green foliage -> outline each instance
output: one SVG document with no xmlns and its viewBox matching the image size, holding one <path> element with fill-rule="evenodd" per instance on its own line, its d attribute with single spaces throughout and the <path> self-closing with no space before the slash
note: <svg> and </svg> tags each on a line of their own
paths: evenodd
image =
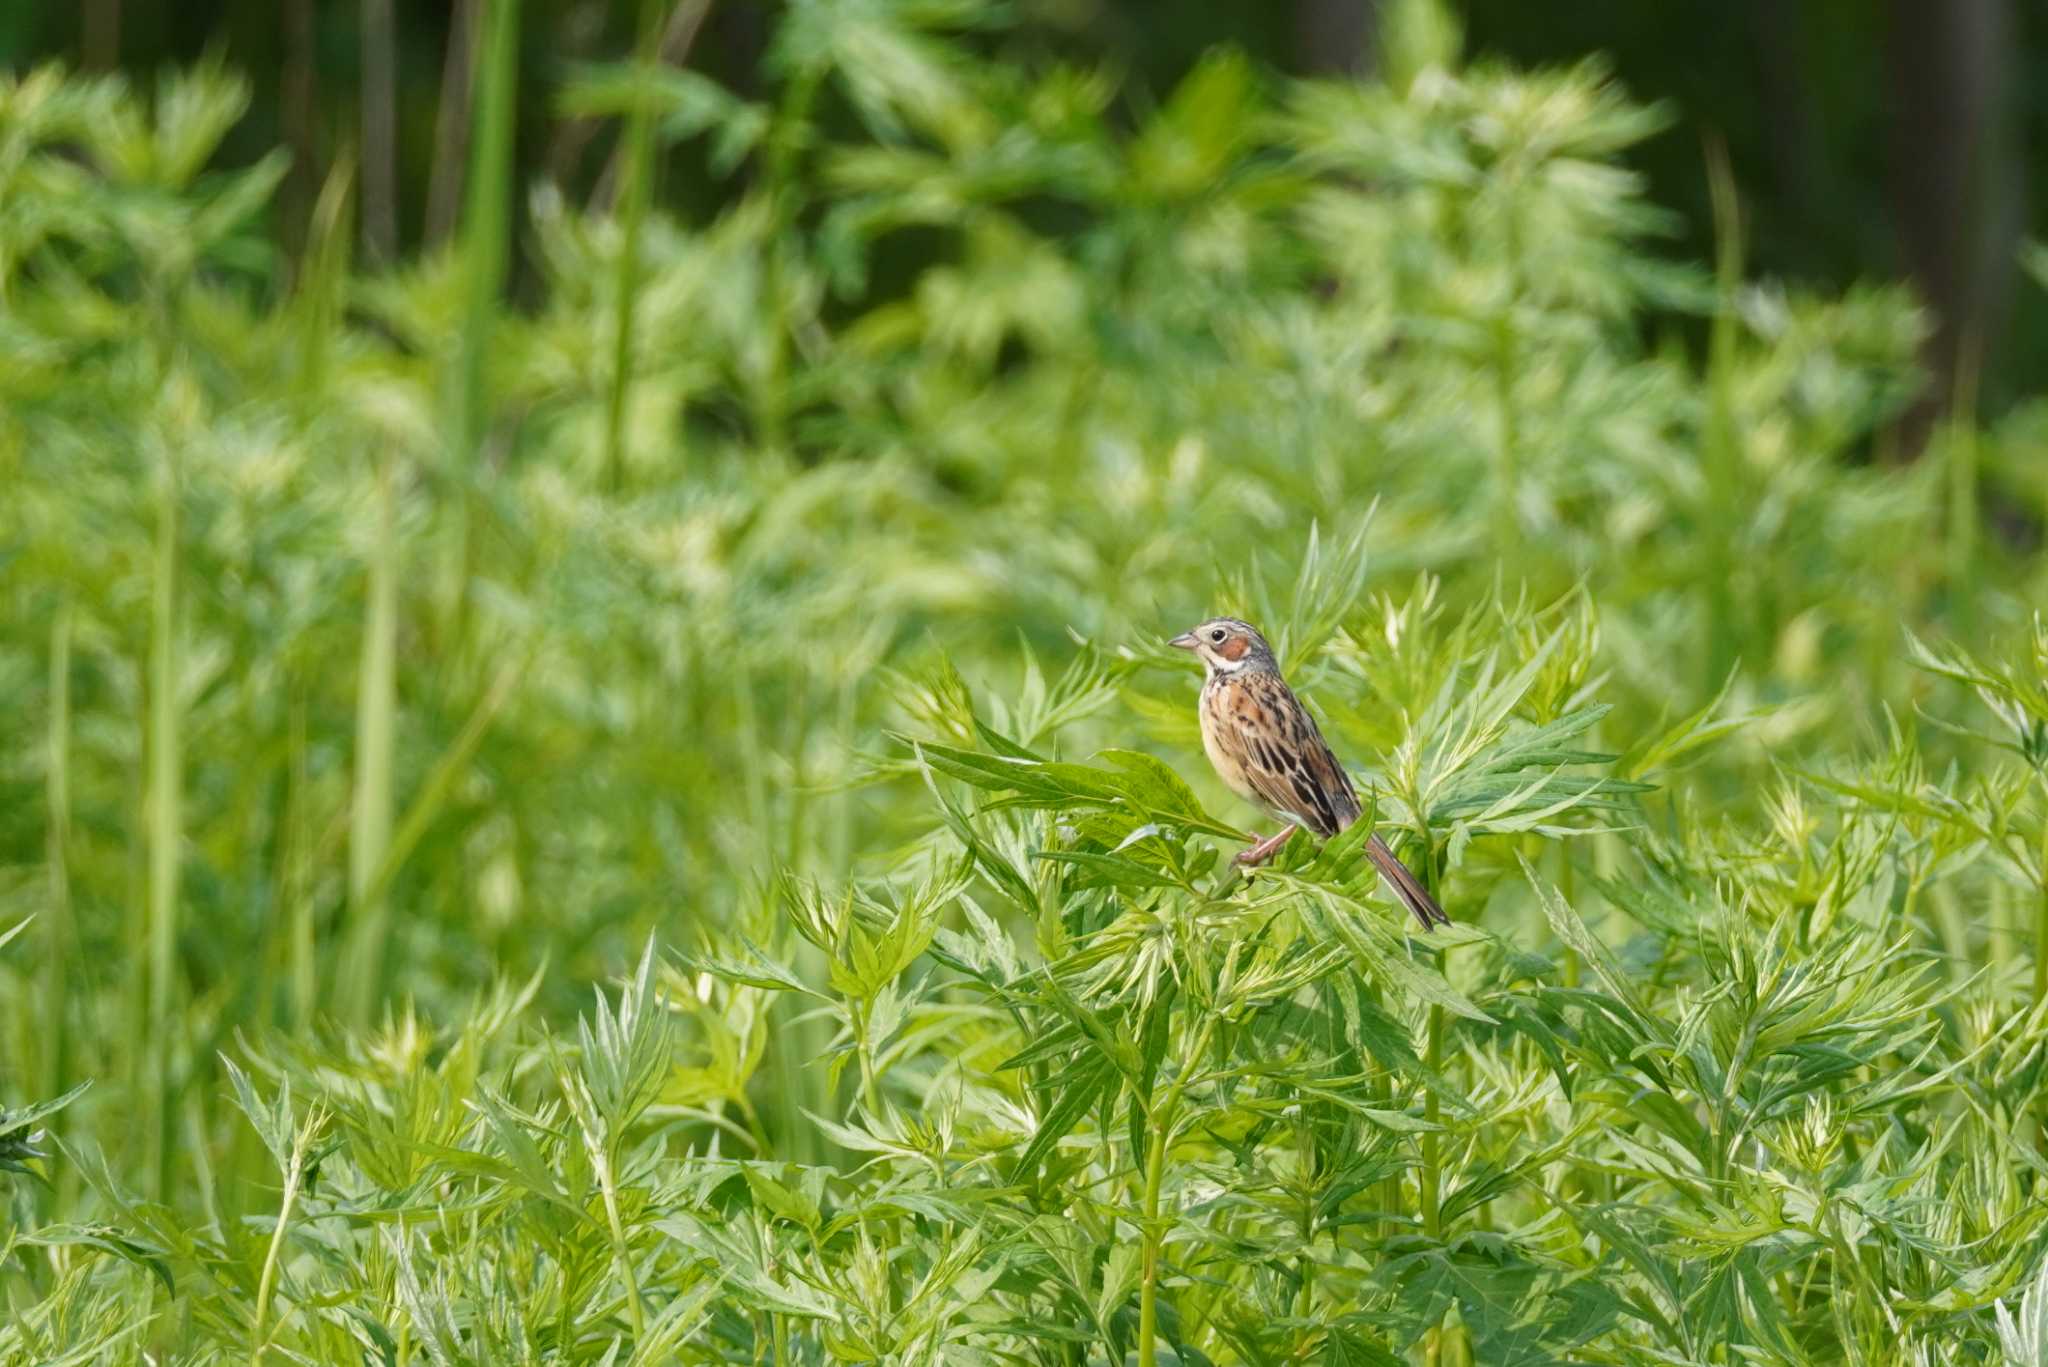
<svg viewBox="0 0 2048 1367">
<path fill-rule="evenodd" d="M 1664 221 L 1614 159 L 1659 124 L 1590 66 L 1533 74 L 1457 64 L 1455 31 L 1432 5 L 1402 5 L 1387 82 L 1278 84 L 1238 54 L 1213 54 L 1159 108 L 1134 115 L 1104 72 L 984 61 L 1003 15 L 966 3 L 805 4 L 780 21 L 764 87 L 742 95 L 644 61 L 571 73 L 562 105 L 704 153 L 731 192 L 715 216 L 683 222 L 630 183 L 615 216 L 532 192 L 538 276 L 515 309 L 497 294 L 507 223 L 488 182 L 447 254 L 365 277 L 349 261 L 345 178 L 288 288 L 257 226 L 278 167 L 213 168 L 242 92 L 216 67 L 167 77 L 153 94 L 39 70 L 0 83 L 0 716 L 1 994 L 4 1361 L 1157 1361 L 1971 1362 L 2038 1359 L 2048 1099 L 2048 638 L 2021 629 L 2039 562 L 1937 506 L 1947 469 L 1878 469 L 1856 457 L 1908 393 L 1917 318 L 1893 291 L 1813 298 L 1660 259 Z M 1456 923 L 1423 937 L 1382 894 L 1356 828 L 1248 876 L 1227 857 L 1249 833 L 1200 758 L 1186 664 L 1162 638 L 1218 609 L 1264 623 L 1374 812 Z M 1641 320 L 1674 307 L 1709 320 L 1705 362 Z M 1983 441 L 1993 478 L 2034 449 L 2019 415 Z M 512 133 L 497 85 L 487 164 Z"/>
</svg>

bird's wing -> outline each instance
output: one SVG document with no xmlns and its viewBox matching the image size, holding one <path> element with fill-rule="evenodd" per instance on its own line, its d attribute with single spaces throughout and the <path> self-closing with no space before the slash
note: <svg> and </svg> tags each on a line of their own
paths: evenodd
<svg viewBox="0 0 2048 1367">
<path fill-rule="evenodd" d="M 1356 819 L 1362 809 L 1351 782 L 1320 733 L 1311 715 L 1279 676 L 1264 673 L 1242 682 L 1246 695 L 1236 711 L 1246 777 L 1256 797 L 1271 808 L 1294 817 L 1320 837 L 1330 837 Z"/>
</svg>

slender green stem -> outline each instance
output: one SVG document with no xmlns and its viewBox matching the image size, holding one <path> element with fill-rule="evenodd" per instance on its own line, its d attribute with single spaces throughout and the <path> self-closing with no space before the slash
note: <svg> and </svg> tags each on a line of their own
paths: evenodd
<svg viewBox="0 0 2048 1367">
<path fill-rule="evenodd" d="M 1948 512 L 1946 576 L 1951 619 L 1958 634 L 1969 635 L 1975 618 L 1975 606 L 1979 504 L 1979 450 L 1975 417 L 1977 380 L 1976 347 L 1966 341 L 1959 354 L 1949 416 L 1945 424 L 1942 445 L 1948 479 Z"/>
<path fill-rule="evenodd" d="M 1506 564 L 1514 564 L 1519 554 L 1520 528 L 1518 493 L 1520 485 L 1520 445 L 1516 384 L 1519 371 L 1519 341 L 1514 313 L 1520 289 L 1520 234 L 1516 215 L 1511 205 L 1506 216 L 1508 297 L 1494 320 L 1494 379 L 1497 427 L 1496 478 L 1496 552 Z"/>
<path fill-rule="evenodd" d="M 1725 678 L 1738 652 L 1735 589 L 1732 583 L 1737 512 L 1742 497 L 1735 389 L 1738 335 L 1736 296 L 1743 270 L 1740 214 L 1733 178 L 1723 146 L 1713 142 L 1708 149 L 1709 184 L 1716 236 L 1717 305 L 1710 332 L 1708 368 L 1709 401 L 1702 453 L 1709 510 L 1704 544 L 1707 558 L 1704 577 L 1709 631 L 1705 686 L 1710 692 Z"/>
<path fill-rule="evenodd" d="M 2038 892 L 2035 911 L 2033 979 L 2033 995 L 2037 1002 L 2048 997 L 2048 820 L 2044 820 L 2042 842 L 2042 882 Z"/>
<path fill-rule="evenodd" d="M 1157 1367 L 1157 1294 L 1164 1233 L 1159 1216 L 1160 1194 L 1167 1150 L 1180 1103 L 1192 1071 L 1206 1053 L 1215 1018 L 1204 1018 L 1188 1056 L 1188 1067 L 1169 1089 L 1163 1104 L 1150 1111 L 1142 1197 L 1143 1243 L 1140 1297 L 1139 1367 Z"/>
<path fill-rule="evenodd" d="M 69 879 L 70 807 L 71 660 L 74 608 L 68 592 L 59 603 L 51 626 L 46 788 L 47 819 L 46 850 L 50 905 L 44 982 L 47 1038 L 44 1043 L 43 1096 L 58 1096 L 68 1089 L 67 973 L 75 942 Z"/>
<path fill-rule="evenodd" d="M 505 663 L 484 696 L 476 703 L 461 732 L 439 758 L 420 785 L 391 838 L 389 851 L 364 895 L 364 902 L 373 902 L 386 896 L 400 868 L 426 833 L 480 745 L 491 724 L 525 674 L 525 666 L 531 652 L 521 652 Z"/>
<path fill-rule="evenodd" d="M 2033 1000 L 2037 1005 L 2048 997 L 2048 771 L 2041 774 L 2044 788 L 2036 872 L 2039 882 L 2036 899 L 2033 953 Z M 2048 1149 L 2048 1117 L 2037 1108 L 2036 1144 Z M 2048 1177 L 2036 1176 L 2035 1192 L 2048 1191 Z M 2015 910 L 2012 929 L 2013 937 L 2017 939 L 2019 915 Z"/>
<path fill-rule="evenodd" d="M 476 127 L 464 214 L 462 251 L 464 307 L 448 456 L 450 470 L 461 491 L 461 516 L 452 600 L 457 640 L 467 633 L 468 585 L 474 573 L 475 523 L 480 514 L 475 486 L 481 474 L 479 457 L 487 422 L 486 359 L 490 354 L 509 249 L 513 144 L 518 70 L 519 0 L 486 0 L 473 108 Z"/>
<path fill-rule="evenodd" d="M 168 1178 L 172 1042 L 176 1034 L 172 1024 L 182 830 L 182 718 L 179 702 L 179 681 L 182 670 L 177 620 L 181 479 L 175 436 L 167 441 L 160 489 L 152 593 L 152 620 L 149 700 L 151 720 L 147 786 L 148 808 L 146 827 L 149 945 L 148 1004 L 151 1062 L 148 1083 L 155 1105 L 149 1128 L 151 1192 L 161 1196 Z"/>
<path fill-rule="evenodd" d="M 1158 1231 L 1158 1212 L 1167 1138 L 1165 1125 L 1155 1116 L 1149 1135 L 1145 1163 L 1143 1197 L 1143 1251 L 1139 1337 L 1139 1360 L 1141 1367 L 1155 1367 L 1156 1357 L 1158 1267 L 1161 1241 Z"/>
<path fill-rule="evenodd" d="M 250 1367 L 260 1367 L 268 1346 L 266 1327 L 269 1303 L 274 1287 L 279 1260 L 303 1178 L 305 1157 L 321 1122 L 317 1114 L 311 1117 L 295 1137 L 286 1172 L 279 1213 L 260 1276 L 251 1332 Z"/>
<path fill-rule="evenodd" d="M 360 1025 L 367 1021 L 380 994 L 383 946 L 388 926 L 388 901 L 376 877 L 388 859 L 393 825 L 393 785 L 396 703 L 396 654 L 399 557 L 394 460 L 387 454 L 378 459 L 376 473 L 375 538 L 368 565 L 367 603 L 357 699 L 356 752 L 350 828 L 350 900 L 351 944 L 341 1006 L 344 1017 Z"/>
<path fill-rule="evenodd" d="M 298 265 L 297 304 L 301 353 L 300 390 L 309 400 L 317 402 L 324 393 L 329 372 L 331 340 L 342 333 L 339 321 L 349 276 L 353 240 L 349 211 L 355 171 L 353 155 L 344 151 L 331 167 L 309 218 L 307 247 Z"/>
<path fill-rule="evenodd" d="M 1398 1169 L 1380 1181 L 1380 1202 L 1382 1209 L 1381 1232 L 1382 1238 L 1390 1238 L 1399 1232 L 1405 1200 L 1405 1175 Z M 1395 1100 L 1393 1088 L 1390 1084 L 1383 1088 L 1383 1099 L 1390 1107 Z"/>
<path fill-rule="evenodd" d="M 653 171 L 653 112 L 645 92 L 628 117 L 623 181 L 619 203 L 620 245 L 616 266 L 611 388 L 607 401 L 605 442 L 607 481 L 613 493 L 622 489 L 625 481 L 624 427 L 633 370 L 633 336 L 637 298 L 640 248 Z M 642 0 L 641 30 L 636 53 L 636 75 L 643 84 L 651 83 L 659 52 L 661 21 L 659 0 Z"/>
<path fill-rule="evenodd" d="M 289 741 L 289 794 L 286 807 L 285 869 L 281 880 L 289 924 L 288 971 L 292 1029 L 300 1034 L 310 1028 L 317 1010 L 318 983 L 315 965 L 314 886 L 314 842 L 308 762 L 307 705 L 303 691 L 297 691 L 291 710 Z"/>
<path fill-rule="evenodd" d="M 777 853 L 770 843 L 775 823 L 770 820 L 768 785 L 760 758 L 772 752 L 757 704 L 755 682 L 751 665 L 744 657 L 730 661 L 739 713 L 739 727 L 745 754 L 753 758 L 741 780 L 749 820 L 762 843 L 759 854 L 764 864 L 772 866 Z"/>
<path fill-rule="evenodd" d="M 627 1294 L 627 1304 L 636 1348 L 646 1340 L 645 1315 L 629 1248 L 618 1209 L 616 1186 L 609 1155 L 599 1146 L 591 1145 L 591 1154 L 596 1166 L 616 1263 Z"/>
<path fill-rule="evenodd" d="M 758 1111 L 742 1087 L 727 1099 L 738 1111 L 746 1133 L 751 1139 L 754 1153 L 758 1156 L 767 1156 L 770 1148 L 769 1140 Z"/>
<path fill-rule="evenodd" d="M 1425 1118 L 1428 1124 L 1421 1141 L 1422 1159 L 1418 1179 L 1418 1197 L 1424 1233 L 1432 1242 L 1442 1239 L 1441 1200 L 1441 1099 L 1433 1087 L 1425 1097 Z M 1442 1075 L 1445 1025 L 1445 1011 L 1441 1004 L 1431 1003 L 1427 1016 L 1425 1056 L 1431 1074 Z M 1441 899 L 1444 851 L 1433 839 L 1426 843 L 1421 874 L 1431 895 Z M 1432 1327 L 1425 1336 L 1423 1359 L 1425 1367 L 1438 1367 L 1442 1359 L 1443 1330 L 1440 1324 Z M 1443 951 L 1439 966 L 1448 971 L 1449 948 Z"/>
<path fill-rule="evenodd" d="M 1441 1237 L 1440 1197 L 1441 1193 L 1441 1148 L 1440 1143 L 1441 1101 L 1433 1087 L 1425 1097 L 1425 1117 L 1429 1126 L 1422 1135 L 1422 1164 L 1419 1175 L 1420 1212 L 1425 1234 L 1433 1240 Z M 1432 1074 L 1441 1075 L 1446 1012 L 1440 1004 L 1432 1003 L 1427 1014 L 1426 1061 Z M 1425 842 L 1420 873 L 1431 896 L 1441 898 L 1444 850 L 1435 840 Z M 1448 972 L 1449 951 L 1444 949 L 1439 966 Z"/>
<path fill-rule="evenodd" d="M 851 1016 L 857 1036 L 856 1045 L 861 1070 L 863 1101 L 869 1112 L 878 1118 L 882 1115 L 881 1094 L 868 1027 L 868 1008 L 865 1002 L 851 1003 Z"/>
<path fill-rule="evenodd" d="M 1421 1216 L 1424 1232 L 1430 1239 L 1439 1239 L 1442 1233 L 1440 1203 L 1441 1161 L 1440 1136 L 1437 1127 L 1441 1122 L 1441 1101 L 1433 1088 L 1425 1097 L 1425 1117 L 1430 1127 L 1421 1135 L 1422 1163 L 1419 1175 Z M 1441 1069 L 1445 1015 L 1442 1005 L 1431 1004 L 1428 1014 L 1426 1056 L 1428 1066 L 1434 1073 Z"/>
<path fill-rule="evenodd" d="M 393 1316 L 397 1321 L 397 1329 L 394 1359 L 394 1367 L 407 1367 L 411 1359 L 411 1347 L 410 1332 L 412 1323 L 411 1315 Z M 409 1247 L 409 1233 L 407 1212 L 401 1208 L 398 1217 L 398 1245 L 402 1248 Z"/>
<path fill-rule="evenodd" d="M 1314 1135 L 1306 1101 L 1298 1097 L 1296 1115 L 1297 1160 L 1302 1193 L 1298 1232 L 1302 1247 L 1299 1259 L 1299 1285 L 1297 1314 L 1307 1321 L 1312 1314 L 1315 1271 L 1313 1242 L 1315 1236 Z"/>
<path fill-rule="evenodd" d="M 1951 883 L 1936 883 L 1931 890 L 1937 926 L 1942 937 L 1945 952 L 1949 957 L 1951 980 L 1959 984 L 1967 980 L 1974 970 L 1969 946 L 1970 923 L 1961 900 L 1955 893 Z"/>
<path fill-rule="evenodd" d="M 796 210 L 795 177 L 813 105 L 825 73 L 821 66 L 798 71 L 784 87 L 775 117 L 767 158 L 766 191 L 770 198 L 770 235 L 765 256 L 764 305 L 769 318 L 768 349 L 755 414 L 762 444 L 778 452 L 788 450 L 788 353 L 795 323 L 790 310 L 791 263 L 795 253 Z"/>
<path fill-rule="evenodd" d="M 1559 892 L 1567 903 L 1576 906 L 1576 872 L 1568 842 L 1558 841 L 1560 861 Z M 1561 973 L 1563 984 L 1570 989 L 1580 986 L 1582 969 L 1578 953 L 1569 946 L 1564 946 Z"/>
</svg>

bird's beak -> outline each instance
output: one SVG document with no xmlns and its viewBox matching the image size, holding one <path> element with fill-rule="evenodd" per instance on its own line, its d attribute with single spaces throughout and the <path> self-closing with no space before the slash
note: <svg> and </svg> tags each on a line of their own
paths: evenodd
<svg viewBox="0 0 2048 1367">
<path fill-rule="evenodd" d="M 1168 646 L 1193 651 L 1198 644 L 1196 635 L 1191 631 L 1180 634 L 1167 642 Z"/>
</svg>

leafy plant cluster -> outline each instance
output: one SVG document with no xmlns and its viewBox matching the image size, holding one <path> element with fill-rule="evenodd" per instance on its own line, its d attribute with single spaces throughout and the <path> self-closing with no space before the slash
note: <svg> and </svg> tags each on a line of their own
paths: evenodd
<svg viewBox="0 0 2048 1367">
<path fill-rule="evenodd" d="M 1369 774 L 1381 822 L 1459 916 L 1451 930 L 1418 934 L 1361 856 L 1362 825 L 1250 875 L 1218 857 L 1240 838 L 1167 763 L 1138 750 L 1062 759 L 1066 734 L 1154 683 L 1092 652 L 985 716 L 955 675 L 929 679 L 934 706 L 888 761 L 924 788 L 930 827 L 893 876 L 835 887 L 784 877 L 756 916 L 641 962 L 565 1035 L 533 1023 L 536 982 L 495 987 L 439 1028 L 405 1011 L 374 1032 L 247 1042 L 226 1069 L 268 1202 L 239 1212 L 210 1184 L 193 1203 L 142 1198 L 82 1140 L 27 1158 L 80 1184 L 78 1221 L 23 1225 L 11 1247 L 20 1316 L 0 1345 L 23 1361 L 136 1358 L 152 1338 L 263 1361 L 580 1361 L 1487 1362 L 2033 1362 L 2048 1211 L 2040 1198 L 2048 1007 L 2015 965 L 1972 972 L 1930 948 L 1929 902 L 1984 893 L 1983 865 L 2019 875 L 2047 803 L 2015 802 L 2012 841 L 1892 753 L 1855 776 L 1784 778 L 1756 815 L 1712 824 L 1671 822 L 1670 759 L 1721 743 L 1711 718 L 1687 717 L 1628 758 L 1578 748 L 1604 709 L 1588 695 L 1591 638 L 1563 611 L 1488 604 L 1459 621 L 1424 612 L 1392 656 L 1367 633 L 1411 603 L 1341 602 L 1319 699 L 1347 749 L 1361 741 L 1337 699 L 1402 696 L 1404 667 L 1428 658 L 1447 672 L 1401 709 L 1416 728 Z M 785 1122 L 759 1104 L 774 1058 L 820 1077 L 826 1107 Z M 2000 704 L 2032 706 L 1958 656 Z"/>
<path fill-rule="evenodd" d="M 1591 67 L 1535 74 L 1464 64 L 1438 9 L 1398 4 L 1383 74 L 1369 83 L 1281 83 L 1218 53 L 1158 110 L 1129 109 L 1106 73 L 1003 59 L 1001 13 L 974 3 L 829 1 L 781 16 L 766 88 L 748 97 L 641 61 L 569 74 L 560 107 L 620 123 L 623 188 L 604 210 L 537 188 L 526 206 L 535 272 L 507 306 L 506 37 L 486 33 L 467 222 L 446 253 L 373 275 L 351 262 L 349 180 L 329 182 L 304 256 L 280 263 L 262 230 L 280 164 L 215 165 L 244 94 L 219 68 L 168 74 L 149 92 L 45 69 L 0 81 L 0 785 L 5 1361 L 851 1361 L 2042 1362 L 2048 648 L 2024 620 L 2039 561 L 1977 518 L 1979 488 L 2039 449 L 2029 409 L 1993 433 L 1956 428 L 1910 470 L 1866 462 L 1912 385 L 1913 310 L 1891 290 L 1820 299 L 1742 277 L 1737 205 L 1713 270 L 1672 264 L 1617 153 L 1658 126 Z M 1458 922 L 1422 939 L 1384 902 L 1351 833 L 1247 879 L 1226 858 L 1244 832 L 1199 758 L 1190 680 L 1161 637 L 1219 608 L 1264 625 L 1388 832 Z M 659 210 L 653 149 L 695 147 L 731 194 L 701 223 Z"/>
</svg>

